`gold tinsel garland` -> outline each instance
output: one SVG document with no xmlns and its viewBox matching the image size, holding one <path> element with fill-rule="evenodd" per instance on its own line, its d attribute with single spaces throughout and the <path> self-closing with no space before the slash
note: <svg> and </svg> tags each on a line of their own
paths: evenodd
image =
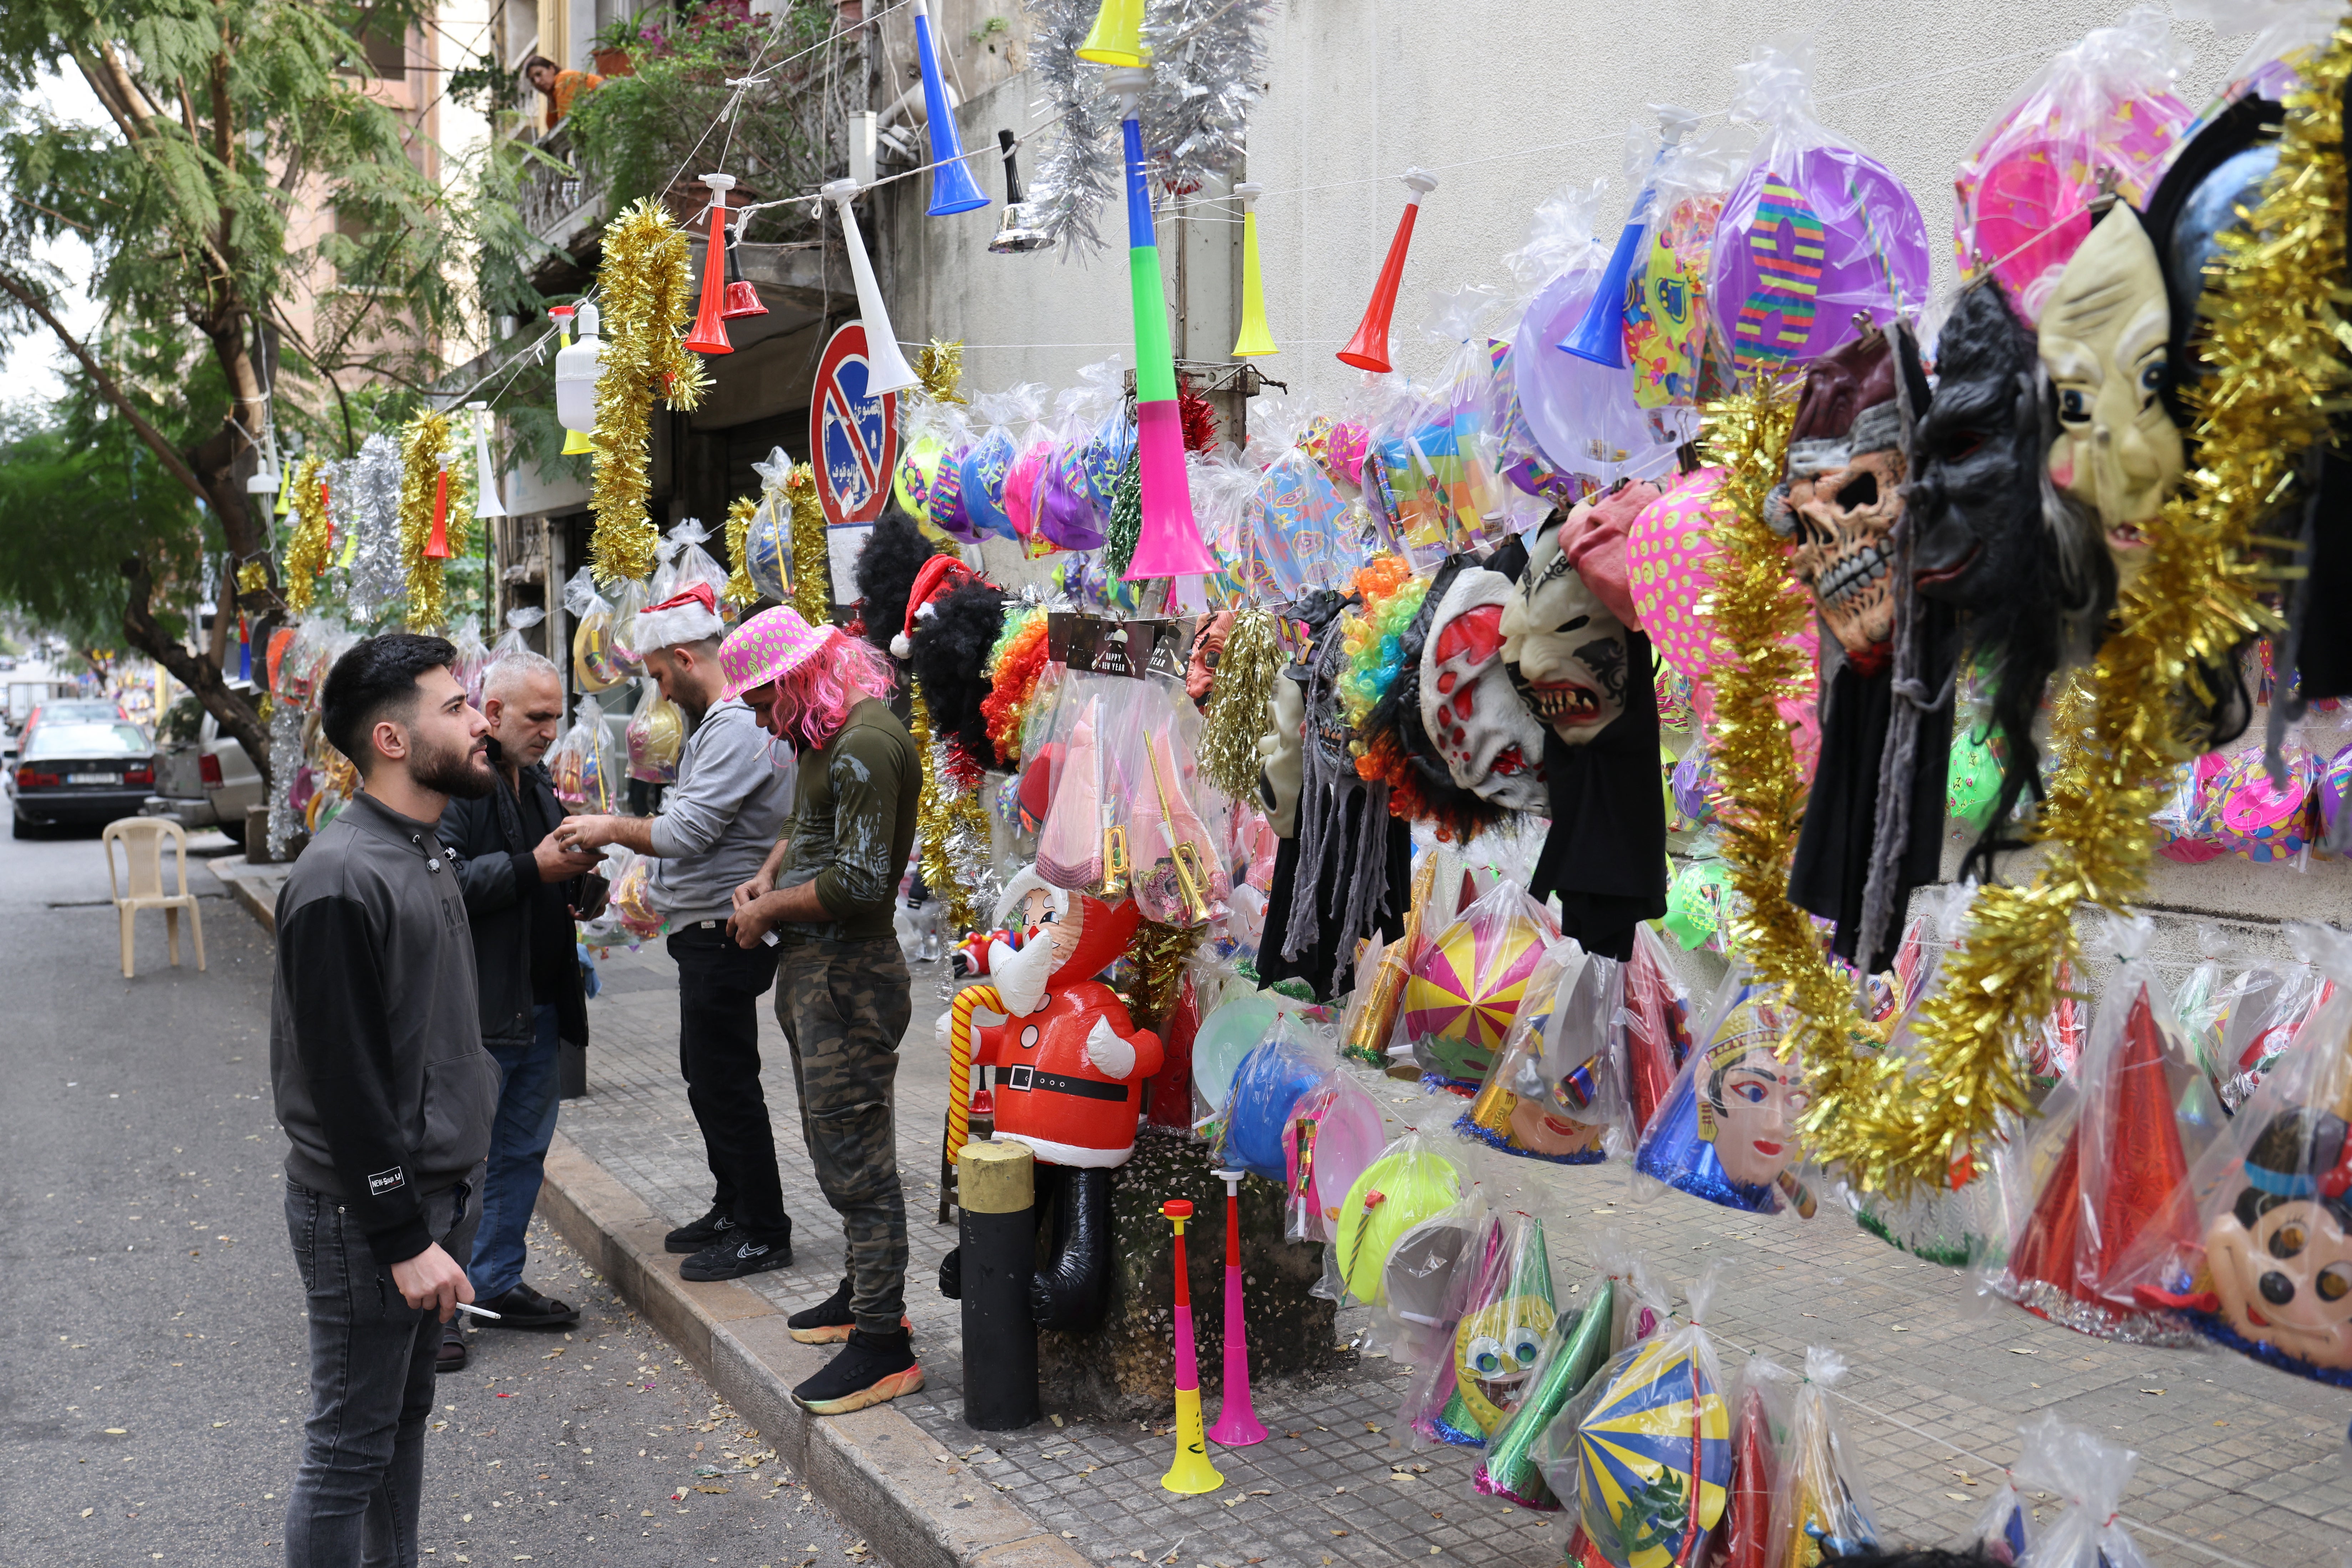
<svg viewBox="0 0 2352 1568">
<path fill-rule="evenodd" d="M 810 626 L 821 627 L 830 624 L 832 598 L 824 519 L 812 465 L 804 463 L 793 467 L 782 482 L 791 507 L 790 535 L 793 560 L 791 587 L 793 606 Z"/>
<path fill-rule="evenodd" d="M 603 584 L 646 579 L 654 568 L 659 531 L 647 511 L 650 414 L 656 390 L 672 408 L 688 411 L 697 406 L 708 384 L 700 358 L 684 346 L 681 334 L 693 310 L 688 240 L 660 204 L 648 197 L 628 206 L 605 230 L 597 293 L 603 315 L 604 346 L 597 385 L 591 509 L 596 519 L 590 549 L 594 578 Z"/>
<path fill-rule="evenodd" d="M 1275 614 L 1262 607 L 1249 607 L 1238 612 L 1221 654 L 1205 714 L 1198 748 L 1201 774 L 1233 801 L 1253 799 L 1263 763 L 1257 746 L 1267 724 L 1266 703 L 1282 662 Z"/>
<path fill-rule="evenodd" d="M 2241 641 L 2278 623 L 2257 595 L 2268 569 L 2254 552 L 2266 524 L 2305 504 L 2315 450 L 2332 438 L 2328 416 L 2352 388 L 2339 310 L 2347 258 L 2342 89 L 2352 72 L 2352 22 L 2342 23 L 2288 96 L 2278 161 L 2243 228 L 2225 232 L 2199 310 L 2210 323 L 2202 356 L 2210 369 L 2194 437 L 2200 462 L 2181 490 L 2144 527 L 2147 563 L 2118 603 L 2118 623 L 2053 725 L 2061 761 L 2038 824 L 2049 851 L 2031 889 L 1989 887 L 1977 895 L 1965 943 L 1945 962 L 1946 985 L 1924 1006 L 1919 1036 L 1931 1060 L 1977 1068 L 1992 1096 L 1937 1089 L 1888 1142 L 1883 1159 L 1925 1175 L 1990 1134 L 2017 1073 L 2014 1044 L 2046 1017 L 2056 1000 L 2060 965 L 2079 952 L 2073 917 L 2081 903 L 2119 909 L 2141 892 L 2157 832 L 2150 819 L 2171 789 L 2175 770 L 2198 749 L 2183 721 L 2180 695 L 2202 687 L 2200 669 L 2226 668 Z"/>
<path fill-rule="evenodd" d="M 247 561 L 238 570 L 236 576 L 237 590 L 240 595 L 253 595 L 265 593 L 268 585 L 268 566 L 262 560 Z"/>
<path fill-rule="evenodd" d="M 447 471 L 446 536 L 450 558 L 467 554 L 466 522 L 471 516 L 471 464 L 452 459 L 453 420 L 447 413 L 427 409 L 414 416 L 404 428 L 401 440 L 402 473 L 397 516 L 405 579 L 404 626 L 414 633 L 438 633 L 447 626 L 444 561 L 425 555 L 432 530 L 439 476 Z"/>
<path fill-rule="evenodd" d="M 950 856 L 949 837 L 960 827 L 972 827 L 975 816 L 982 844 L 988 843 L 988 824 L 976 788 L 951 798 L 941 789 L 927 707 L 919 688 L 910 682 L 910 735 L 923 766 L 923 781 L 918 800 L 918 865 L 931 898 L 940 902 L 950 942 L 967 932 L 982 930 L 992 910 L 976 909 L 972 890 L 955 873 Z"/>
<path fill-rule="evenodd" d="M 292 470 L 290 509 L 296 521 L 285 558 L 285 584 L 287 603 L 297 615 L 309 613 L 318 580 L 328 568 L 331 528 L 320 479 L 321 461 L 315 456 L 305 456 Z"/>
<path fill-rule="evenodd" d="M 758 507 L 751 498 L 737 498 L 730 505 L 726 524 L 726 543 L 731 568 L 724 591 L 725 601 L 740 607 L 748 607 L 761 596 L 750 576 L 748 567 L 748 532 L 751 521 Z"/>
<path fill-rule="evenodd" d="M 962 341 L 950 342 L 935 339 L 919 352 L 914 369 L 929 399 L 940 404 L 961 404 L 965 402 L 959 392 L 963 348 Z"/>
</svg>

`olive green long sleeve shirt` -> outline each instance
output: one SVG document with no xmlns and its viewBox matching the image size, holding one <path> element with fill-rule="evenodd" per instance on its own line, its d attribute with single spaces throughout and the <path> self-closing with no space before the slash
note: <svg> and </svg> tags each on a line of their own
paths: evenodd
<svg viewBox="0 0 2352 1568">
<path fill-rule="evenodd" d="M 891 936 L 897 891 L 915 844 L 921 774 L 919 759 L 908 732 L 883 701 L 868 698 L 853 708 L 843 727 L 824 746 L 800 758 L 796 798 L 783 834 L 788 846 L 775 880 L 778 888 L 811 883 L 829 921 L 788 924 L 782 929 L 787 939 L 862 941 Z"/>
</svg>

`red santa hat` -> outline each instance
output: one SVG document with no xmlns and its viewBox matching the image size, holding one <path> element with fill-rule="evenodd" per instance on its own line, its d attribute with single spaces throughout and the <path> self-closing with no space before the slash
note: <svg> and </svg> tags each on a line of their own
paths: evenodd
<svg viewBox="0 0 2352 1568">
<path fill-rule="evenodd" d="M 917 574 L 908 595 L 903 629 L 890 639 L 890 651 L 901 660 L 911 657 L 911 636 L 919 622 L 932 616 L 936 603 L 962 584 L 975 580 L 975 574 L 961 560 L 952 555 L 936 554 L 927 560 Z"/>
<path fill-rule="evenodd" d="M 721 637 L 726 627 L 718 612 L 714 592 L 707 582 L 696 582 L 684 591 L 642 611 L 634 618 L 635 646 L 640 651 L 676 647 Z"/>
</svg>

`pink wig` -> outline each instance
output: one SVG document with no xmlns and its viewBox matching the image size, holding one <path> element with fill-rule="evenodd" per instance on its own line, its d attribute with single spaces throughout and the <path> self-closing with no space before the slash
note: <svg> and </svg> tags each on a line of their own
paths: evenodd
<svg viewBox="0 0 2352 1568">
<path fill-rule="evenodd" d="M 771 712 L 776 731 L 805 752 L 822 748 L 842 728 L 851 709 L 866 698 L 887 700 L 896 683 L 896 670 L 887 658 L 862 639 L 849 637 L 836 628 L 828 632 L 822 648 L 778 681 Z"/>
</svg>

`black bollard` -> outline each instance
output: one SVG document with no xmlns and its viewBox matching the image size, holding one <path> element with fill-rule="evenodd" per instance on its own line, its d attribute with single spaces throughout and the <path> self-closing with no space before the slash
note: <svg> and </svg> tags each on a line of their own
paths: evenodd
<svg viewBox="0 0 2352 1568">
<path fill-rule="evenodd" d="M 960 1273 L 966 1426 L 983 1431 L 1013 1431 L 1034 1424 L 1039 1418 L 1037 1339 L 1030 1305 L 1030 1282 L 1035 1268 L 1034 1153 L 1024 1143 L 974 1140 L 959 1154 Z"/>
</svg>

